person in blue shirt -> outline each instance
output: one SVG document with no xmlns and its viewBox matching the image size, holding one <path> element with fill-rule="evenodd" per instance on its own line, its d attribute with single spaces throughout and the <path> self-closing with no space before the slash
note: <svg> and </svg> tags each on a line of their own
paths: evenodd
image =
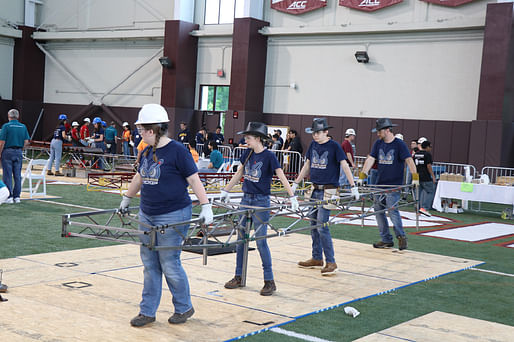
<svg viewBox="0 0 514 342">
<path fill-rule="evenodd" d="M 107 153 L 114 154 L 116 154 L 117 147 L 116 142 L 118 138 L 118 134 L 115 126 L 115 122 L 111 120 L 110 126 L 105 129 L 105 142 L 107 150 Z"/>
<path fill-rule="evenodd" d="M 3 181 L 0 180 L 0 204 L 4 203 L 9 197 L 9 190 Z"/>
<path fill-rule="evenodd" d="M 413 184 L 419 184 L 419 175 L 416 171 L 415 165 L 405 142 L 395 137 L 392 129 L 395 125 L 387 118 L 376 119 L 376 127 L 372 129 L 372 132 L 376 132 L 379 139 L 375 142 L 370 153 L 365 162 L 362 170 L 359 175 L 360 180 L 366 179 L 371 168 L 376 161 L 378 162 L 376 185 L 403 185 L 405 161 L 412 175 Z M 399 250 L 407 249 L 407 238 L 403 229 L 402 220 L 397 205 L 401 196 L 401 189 L 374 196 L 374 208 L 381 240 L 373 245 L 374 248 L 388 248 L 394 246 L 393 238 L 390 232 L 387 218 L 384 211 L 388 208 L 389 217 L 392 221 L 395 233 L 399 243 Z"/>
<path fill-rule="evenodd" d="M 24 147 L 26 147 L 29 143 L 30 138 L 26 126 L 18 121 L 19 117 L 19 111 L 15 109 L 8 110 L 8 122 L 3 125 L 0 131 L 0 159 L 3 171 L 3 181 L 8 189 L 10 194 L 9 198 L 5 201 L 8 203 L 20 203 L 21 185 L 21 173 L 23 157 L 22 152 Z M 14 180 L 14 188 L 13 185 L 13 178 Z"/>
<path fill-rule="evenodd" d="M 187 127 L 187 123 L 183 121 L 180 124 L 180 131 L 177 136 L 177 140 L 182 143 L 188 143 L 190 139 L 190 133 L 188 128 Z"/>
<path fill-rule="evenodd" d="M 223 144 L 224 140 L 224 136 L 221 132 L 221 126 L 217 126 L 213 137 L 215 142 L 219 145 Z"/>
<path fill-rule="evenodd" d="M 226 202 L 230 201 L 230 191 L 244 176 L 243 187 L 243 198 L 240 203 L 241 208 L 247 206 L 270 207 L 270 191 L 273 174 L 276 174 L 290 196 L 292 210 L 298 210 L 299 204 L 282 170 L 274 153 L 264 147 L 268 129 L 265 124 L 258 122 L 249 122 L 246 130 L 238 133 L 244 135 L 249 148 L 244 151 L 240 159 L 241 165 L 228 184 L 221 192 L 221 199 Z M 276 288 L 273 275 L 271 255 L 266 238 L 257 240 L 257 246 L 262 262 L 264 277 L 264 286 L 259 293 L 264 296 L 272 295 Z M 236 248 L 236 266 L 234 278 L 225 284 L 225 288 L 230 289 L 242 287 L 243 244 L 238 244 Z M 252 215 L 252 219 L 256 237 L 267 236 L 267 225 L 270 215 L 269 211 L 262 211 Z M 243 230 L 246 225 L 246 216 L 241 216 L 239 223 L 239 238 L 245 235 Z"/>
<path fill-rule="evenodd" d="M 64 141 L 67 140 L 66 130 L 65 125 L 67 118 L 66 114 L 60 114 L 58 118 L 59 122 L 55 130 L 54 129 L 54 134 L 50 144 L 50 157 L 48 161 L 47 168 L 47 175 L 64 176 L 60 171 L 60 164 L 62 156 L 62 150 Z M 55 160 L 55 174 L 52 170 L 52 165 Z"/>
<path fill-rule="evenodd" d="M 165 109 L 159 104 L 146 104 L 141 108 L 136 123 L 144 142 L 148 144 L 142 154 L 138 170 L 127 190 L 120 205 L 120 211 L 125 212 L 128 208 L 131 200 L 140 190 L 139 231 L 149 231 L 148 227 L 190 221 L 192 216 L 192 203 L 186 187 L 190 186 L 200 202 L 202 208 L 199 217 L 204 224 L 210 224 L 213 220 L 212 208 L 198 175 L 196 166 L 190 154 L 182 143 L 170 139 L 167 135 L 169 118 Z M 173 249 L 151 250 L 145 246 L 140 246 L 140 254 L 144 267 L 144 284 L 139 314 L 131 320 L 131 326 L 140 327 L 155 321 L 155 317 L 161 298 L 163 273 L 171 292 L 175 313 L 167 320 L 171 324 L 185 323 L 194 313 L 188 279 L 180 259 L 181 249 Z M 164 230 L 164 234 L 159 233 L 156 242 L 157 246 L 181 246 L 189 228 L 189 223 Z M 149 235 L 141 234 L 140 239 L 144 245 L 150 244 Z"/>
<path fill-rule="evenodd" d="M 216 142 L 214 141 L 209 141 L 208 146 L 208 147 L 210 151 L 210 161 L 207 167 L 208 168 L 205 168 L 199 169 L 199 173 L 209 173 L 216 172 L 220 168 L 224 161 L 223 156 L 219 150 L 218 151 L 218 146 Z"/>
<path fill-rule="evenodd" d="M 356 188 L 344 151 L 338 143 L 328 137 L 328 129 L 333 127 L 328 125 L 326 118 L 317 118 L 312 121 L 312 126 L 305 129 L 306 133 L 312 134 L 313 139 L 305 156 L 306 159 L 305 163 L 293 184 L 293 189 L 296 190 L 297 186 L 309 173 L 312 184 L 311 191 L 312 193 L 310 198 L 314 200 L 338 199 L 339 175 L 341 167 L 350 181 L 352 195 L 356 200 L 360 197 L 357 186 Z M 298 266 L 304 268 L 311 268 L 322 267 L 321 272 L 323 276 L 335 274 L 337 270 L 337 266 L 334 255 L 334 249 L 329 227 L 326 223 L 329 221 L 330 209 L 323 207 L 312 207 L 310 210 L 311 226 L 323 224 L 320 228 L 311 229 L 312 247 L 312 256 L 309 260 L 299 262 Z M 323 267 L 323 255 L 324 253 L 326 262 L 325 267 Z"/>
<path fill-rule="evenodd" d="M 132 132 L 133 146 L 132 144 L 134 156 L 137 156 L 138 154 L 137 146 L 138 146 L 142 139 L 142 138 L 136 126 Z"/>
</svg>

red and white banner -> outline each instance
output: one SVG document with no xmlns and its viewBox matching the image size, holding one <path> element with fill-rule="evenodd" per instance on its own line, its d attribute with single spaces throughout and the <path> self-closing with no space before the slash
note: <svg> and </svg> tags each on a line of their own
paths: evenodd
<svg viewBox="0 0 514 342">
<path fill-rule="evenodd" d="M 273 9 L 291 14 L 301 14 L 327 6 L 327 0 L 271 0 L 271 8 Z"/>
<path fill-rule="evenodd" d="M 339 0 L 339 5 L 363 11 L 369 12 L 378 10 L 401 2 L 404 0 Z"/>
<path fill-rule="evenodd" d="M 444 6 L 449 6 L 454 7 L 474 1 L 475 0 L 420 0 L 423 1 Z"/>
</svg>

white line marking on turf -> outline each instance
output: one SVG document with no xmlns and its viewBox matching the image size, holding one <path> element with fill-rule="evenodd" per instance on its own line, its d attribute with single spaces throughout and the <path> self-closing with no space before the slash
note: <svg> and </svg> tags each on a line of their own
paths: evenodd
<svg viewBox="0 0 514 342">
<path fill-rule="evenodd" d="M 38 199 L 34 201 L 39 201 L 39 202 L 55 204 L 72 207 L 74 207 L 91 210 L 98 211 L 104 210 L 102 209 L 89 207 L 77 205 L 65 203 L 52 201 L 48 200 Z"/>
<path fill-rule="evenodd" d="M 307 341 L 316 342 L 331 342 L 331 341 L 312 336 L 294 332 L 283 329 L 277 327 L 275 328 L 270 329 L 270 331 L 281 334 L 300 339 Z"/>
<path fill-rule="evenodd" d="M 478 271 L 488 273 L 499 275 L 507 276 L 512 277 L 514 277 L 514 274 L 511 274 L 500 272 L 489 270 L 484 269 L 480 269 L 472 267 L 470 270 Z"/>
</svg>

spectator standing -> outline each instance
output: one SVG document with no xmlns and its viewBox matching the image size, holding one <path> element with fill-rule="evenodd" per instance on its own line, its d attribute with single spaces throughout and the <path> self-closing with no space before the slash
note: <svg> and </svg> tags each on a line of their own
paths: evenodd
<svg viewBox="0 0 514 342">
<path fill-rule="evenodd" d="M 224 136 L 221 132 L 221 126 L 217 126 L 213 138 L 217 145 L 219 145 L 223 144 L 224 140 Z"/>
<path fill-rule="evenodd" d="M 8 189 L 10 194 L 5 203 L 20 203 L 21 185 L 21 173 L 23 157 L 22 154 L 23 148 L 27 146 L 30 138 L 26 126 L 18 121 L 19 119 L 19 111 L 15 109 L 8 110 L 8 122 L 3 125 L 0 131 L 0 160 L 2 165 L 3 175 L 3 181 Z M 14 188 L 13 185 L 13 178 L 14 180 Z"/>
<path fill-rule="evenodd" d="M 127 121 L 122 124 L 123 128 L 122 136 L 123 148 L 123 153 L 126 157 L 131 155 L 131 150 L 130 145 L 132 137 L 131 132 L 130 126 Z"/>
<path fill-rule="evenodd" d="M 180 131 L 177 136 L 177 140 L 182 143 L 186 143 L 189 142 L 190 138 L 190 133 L 186 122 L 182 121 L 180 124 Z"/>
<path fill-rule="evenodd" d="M 142 138 L 136 126 L 133 130 L 132 133 L 132 137 L 134 153 L 135 156 L 138 156 L 138 147 L 140 143 L 142 140 Z"/>
<path fill-rule="evenodd" d="M 432 205 L 435 193 L 436 183 L 436 179 L 432 167 L 433 162 L 431 152 L 431 142 L 427 140 L 422 142 L 420 150 L 414 154 L 414 162 L 419 175 L 420 193 L 420 208 L 419 212 L 429 217 L 431 216 L 430 210 L 432 209 Z"/>
<path fill-rule="evenodd" d="M 299 172 L 299 168 L 301 157 L 303 153 L 303 147 L 300 138 L 299 138 L 296 130 L 292 129 L 288 131 L 288 143 L 287 150 L 293 152 L 297 152 L 300 154 L 294 153 L 288 155 L 288 166 L 286 171 L 289 172 L 295 173 Z"/>
<path fill-rule="evenodd" d="M 117 134 L 118 134 L 115 126 L 115 122 L 111 120 L 110 126 L 105 129 L 105 142 L 107 150 L 107 153 L 114 154 L 116 154 L 117 148 L 117 146 L 116 141 L 118 137 Z"/>
<path fill-rule="evenodd" d="M 350 168 L 355 168 L 354 154 L 354 150 L 352 144 L 355 139 L 356 134 L 354 128 L 348 128 L 345 133 L 345 138 L 341 146 L 347 158 L 348 163 Z M 339 182 L 341 187 L 350 184 L 346 176 L 346 175 L 341 168 Z"/>
</svg>

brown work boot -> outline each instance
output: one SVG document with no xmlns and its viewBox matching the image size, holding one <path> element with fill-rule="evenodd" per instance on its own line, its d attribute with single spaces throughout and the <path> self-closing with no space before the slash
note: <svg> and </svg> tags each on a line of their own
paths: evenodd
<svg viewBox="0 0 514 342">
<path fill-rule="evenodd" d="M 50 170 L 48 170 L 47 173 L 47 175 L 53 176 L 55 174 Z"/>
<path fill-rule="evenodd" d="M 323 267 L 323 260 L 316 260 L 311 258 L 311 259 L 304 261 L 302 261 L 298 262 L 298 266 L 302 268 L 310 268 L 308 269 Z"/>
<path fill-rule="evenodd" d="M 337 270 L 337 264 L 335 263 L 327 263 L 325 267 L 321 269 L 321 275 L 326 276 L 335 274 Z"/>
<path fill-rule="evenodd" d="M 151 317 L 140 314 L 137 315 L 137 316 L 133 318 L 130 322 L 131 326 L 136 327 L 141 327 L 146 325 L 155 321 L 155 317 Z"/>
<path fill-rule="evenodd" d="M 373 247 L 376 248 L 389 248 L 394 246 L 394 243 L 392 242 L 386 242 L 380 241 L 376 243 L 373 243 Z"/>
<path fill-rule="evenodd" d="M 264 287 L 261 289 L 260 294 L 260 295 L 265 296 L 271 296 L 276 289 L 276 286 L 274 280 L 265 280 L 264 283 Z"/>
<path fill-rule="evenodd" d="M 234 289 L 240 287 L 242 287 L 242 281 L 241 276 L 234 276 L 231 280 L 225 283 L 224 287 L 228 289 Z"/>
<path fill-rule="evenodd" d="M 59 171 L 56 171 L 54 175 L 57 176 L 64 176 L 64 174 Z"/>
<path fill-rule="evenodd" d="M 399 244 L 399 250 L 403 250 L 407 249 L 407 240 L 406 236 L 398 236 Z"/>
</svg>

